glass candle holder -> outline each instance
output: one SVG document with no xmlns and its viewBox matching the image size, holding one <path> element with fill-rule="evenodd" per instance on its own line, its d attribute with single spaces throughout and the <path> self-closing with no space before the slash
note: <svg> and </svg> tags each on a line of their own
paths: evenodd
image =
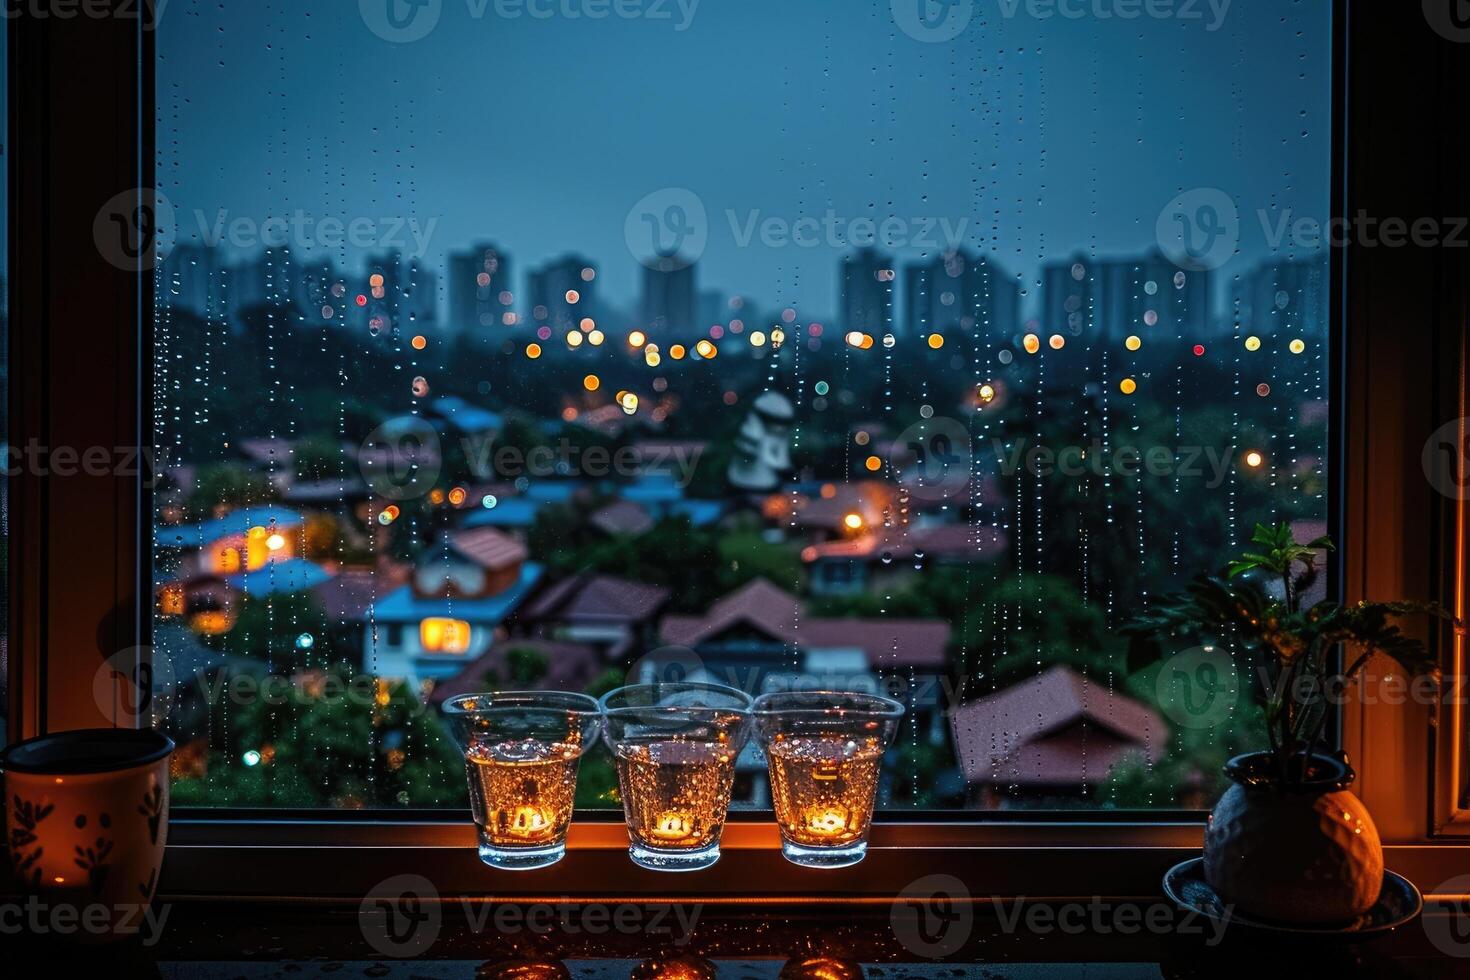
<svg viewBox="0 0 1470 980">
<path fill-rule="evenodd" d="M 807 867 L 832 868 L 854 865 L 865 857 L 883 756 L 893 739 L 904 709 L 901 703 L 875 695 L 834 692 L 791 692 L 762 695 L 754 701 L 755 732 L 767 759 L 773 805 L 782 839 L 783 855 L 793 863 Z"/>
<path fill-rule="evenodd" d="M 479 855 L 486 864 L 501 869 L 524 870 L 552 865 L 564 857 L 566 836 L 571 822 L 580 757 L 594 744 L 602 724 L 597 702 L 588 695 L 558 692 L 507 692 L 460 696 L 446 702 L 443 709 L 452 734 L 464 752 L 472 813 L 479 833 Z"/>
<path fill-rule="evenodd" d="M 730 800 L 737 758 L 749 733 L 752 698 L 738 691 L 718 685 L 695 683 L 660 683 L 619 688 L 601 699 L 607 737 L 615 759 L 630 841 L 629 855 L 637 865 L 655 870 L 686 871 L 709 867 L 718 860 L 720 839 Z"/>
</svg>

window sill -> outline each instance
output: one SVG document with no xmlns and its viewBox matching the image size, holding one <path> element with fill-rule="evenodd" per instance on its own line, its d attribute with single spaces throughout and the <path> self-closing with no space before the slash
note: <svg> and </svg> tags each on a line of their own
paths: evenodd
<svg viewBox="0 0 1470 980">
<path fill-rule="evenodd" d="M 867 860 L 852 868 L 818 872 L 793 866 L 780 856 L 777 829 L 765 819 L 735 820 L 725 827 L 722 861 L 704 873 L 677 876 L 644 871 L 628 862 L 626 832 L 621 822 L 579 818 L 569 834 L 567 858 L 554 867 L 530 873 L 504 873 L 483 866 L 476 857 L 474 829 L 468 823 L 425 820 L 221 820 L 177 819 L 172 823 L 162 891 L 173 896 L 257 897 L 302 894 L 324 897 L 364 896 L 385 879 L 398 874 L 422 874 L 442 895 L 494 893 L 522 897 L 763 896 L 790 900 L 839 894 L 852 901 L 889 900 L 929 874 L 957 877 L 975 895 L 1156 895 L 1164 870 L 1200 851 L 1204 823 L 1193 815 L 1181 815 L 1172 822 L 947 821 L 883 822 L 874 826 Z"/>
<path fill-rule="evenodd" d="M 669 898 L 807 900 L 864 904 L 889 901 L 931 874 L 958 878 L 973 897 L 1010 896 L 1065 898 L 1082 896 L 1157 897 L 1165 870 L 1198 854 L 1203 840 L 1203 814 L 1175 814 L 1167 822 L 1132 820 L 1103 823 L 1062 820 L 896 821 L 874 824 L 868 858 L 856 867 L 827 871 L 800 869 L 781 858 L 776 827 L 756 815 L 731 821 L 724 831 L 722 860 L 708 871 L 686 875 L 653 873 L 628 861 L 626 832 L 620 821 L 579 817 L 569 834 L 567 858 L 552 868 L 522 873 L 495 871 L 478 861 L 472 825 L 426 819 L 174 819 L 161 891 L 169 897 L 359 899 L 390 876 L 421 875 L 443 896 L 496 894 L 499 898 Z M 1470 874 L 1470 845 L 1448 842 L 1386 845 L 1387 866 L 1415 882 L 1427 896 L 1455 897 L 1455 877 Z"/>
</svg>

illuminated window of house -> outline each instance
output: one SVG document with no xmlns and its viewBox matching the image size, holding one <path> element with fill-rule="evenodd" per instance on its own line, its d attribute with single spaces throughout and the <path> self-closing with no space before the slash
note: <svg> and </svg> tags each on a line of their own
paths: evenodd
<svg viewBox="0 0 1470 980">
<path fill-rule="evenodd" d="M 178 584 L 171 584 L 160 590 L 159 607 L 159 613 L 163 616 L 178 616 L 183 614 L 185 610 L 185 594 L 183 586 Z"/>
<path fill-rule="evenodd" d="M 227 575 L 240 572 L 244 563 L 240 549 L 232 546 L 219 547 L 211 553 L 212 565 L 210 570 L 216 574 Z"/>
<path fill-rule="evenodd" d="M 468 622 L 447 618 L 433 617 L 420 622 L 420 646 L 425 652 L 447 654 L 462 654 L 468 651 L 471 639 L 471 627 Z"/>
</svg>

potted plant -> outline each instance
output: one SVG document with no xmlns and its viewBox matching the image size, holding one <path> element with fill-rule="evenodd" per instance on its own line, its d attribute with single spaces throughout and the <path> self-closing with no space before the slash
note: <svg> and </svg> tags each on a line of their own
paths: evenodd
<svg viewBox="0 0 1470 980">
<path fill-rule="evenodd" d="M 1436 606 L 1407 602 L 1362 602 L 1348 607 L 1325 599 L 1303 610 L 1301 602 L 1318 574 L 1317 555 L 1334 549 L 1326 536 L 1300 544 L 1284 524 L 1255 527 L 1252 549 L 1230 563 L 1222 575 L 1200 577 L 1182 594 L 1171 596 L 1127 628 L 1129 634 L 1159 639 L 1186 638 L 1250 670 L 1264 713 L 1270 748 L 1231 759 L 1224 771 L 1233 784 L 1215 806 L 1204 840 L 1204 874 L 1223 902 L 1249 915 L 1286 924 L 1319 926 L 1349 922 L 1368 911 L 1378 900 L 1384 869 L 1381 841 L 1368 810 L 1348 789 L 1355 775 L 1345 756 L 1323 741 L 1333 706 L 1376 653 L 1387 654 L 1414 683 L 1438 687 L 1438 666 L 1420 642 L 1402 633 L 1392 619 L 1403 614 L 1442 614 Z"/>
</svg>

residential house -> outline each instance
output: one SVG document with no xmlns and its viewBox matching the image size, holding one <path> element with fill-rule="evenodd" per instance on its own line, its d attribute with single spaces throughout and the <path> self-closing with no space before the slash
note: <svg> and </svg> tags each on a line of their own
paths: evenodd
<svg viewBox="0 0 1470 980">
<path fill-rule="evenodd" d="M 411 581 L 382 598 L 373 608 L 373 620 L 364 637 L 364 664 L 381 677 L 406 680 L 420 689 L 459 673 L 467 661 L 485 653 L 503 634 L 504 622 L 515 612 L 541 578 L 543 567 L 529 560 L 524 544 L 492 527 L 451 532 L 417 562 Z"/>
<path fill-rule="evenodd" d="M 369 623 L 375 622 L 375 609 L 380 600 L 408 583 L 413 567 L 382 557 L 376 566 L 341 568 L 332 579 L 313 588 L 312 592 L 324 611 L 331 635 L 327 648 L 336 651 L 363 651 L 366 647 L 365 636 Z M 359 662 L 352 665 L 358 670 L 364 669 L 369 665 Z"/>
<path fill-rule="evenodd" d="M 522 689 L 528 688 L 565 691 L 583 691 L 607 669 L 601 653 L 592 645 L 532 638 L 512 638 L 498 642 L 483 654 L 464 665 L 460 672 L 435 685 L 429 696 L 429 703 L 436 706 L 453 697 L 507 688 Z M 522 669 L 515 661 L 518 654 L 537 658 L 544 673 L 533 681 L 517 677 L 517 670 Z"/>
<path fill-rule="evenodd" d="M 668 615 L 660 623 L 660 642 L 694 650 L 714 679 L 753 691 L 790 683 L 832 682 L 847 690 L 868 681 L 875 684 L 878 672 L 896 670 L 938 674 L 944 671 L 950 628 L 944 621 L 889 618 L 845 618 L 809 616 L 801 600 L 763 578 L 757 578 L 714 603 L 704 616 Z"/>
<path fill-rule="evenodd" d="M 966 565 L 993 560 L 1005 554 L 1009 546 L 1007 533 L 997 528 L 965 523 L 881 528 L 854 538 L 821 542 L 805 547 L 800 555 L 809 568 L 809 580 L 813 594 L 820 596 L 856 595 L 869 591 L 890 591 L 900 589 L 924 567 L 949 564 Z"/>
<path fill-rule="evenodd" d="M 763 516 L 773 529 L 787 536 L 803 537 L 814 542 L 855 537 L 897 518 L 893 487 L 880 481 L 868 480 L 853 483 L 823 483 L 812 488 L 772 493 L 766 497 L 762 506 Z"/>
<path fill-rule="evenodd" d="M 950 626 L 943 621 L 890 618 L 837 618 L 809 616 L 801 600 L 759 577 L 716 602 L 704 616 L 668 615 L 660 623 L 660 640 L 666 647 L 647 654 L 637 665 L 644 674 L 658 674 L 661 657 L 680 664 L 693 676 L 754 693 L 795 689 L 866 691 L 897 695 L 908 707 L 907 725 L 916 726 L 920 739 L 943 739 L 942 709 Z M 752 778 L 752 802 L 765 803 L 767 788 L 757 772 Z M 692 651 L 700 669 L 688 671 L 688 653 Z M 630 684 L 647 678 L 629 675 Z"/>
<path fill-rule="evenodd" d="M 155 527 L 155 543 L 165 561 L 172 559 L 172 572 L 180 578 L 198 574 L 224 576 L 258 571 L 270 563 L 298 557 L 302 549 L 303 514 L 293 509 L 273 505 L 239 508 L 222 517 L 195 524 Z"/>
<path fill-rule="evenodd" d="M 1171 734 L 1165 722 L 1149 707 L 1107 685 L 1089 679 L 1068 666 L 1060 664 L 1034 677 L 957 708 L 951 718 L 955 748 L 965 777 L 970 805 L 984 809 L 999 808 L 1019 799 L 1034 802 L 1072 798 L 1103 782 L 1116 765 L 1133 754 L 1157 763 L 1164 754 Z"/>
<path fill-rule="evenodd" d="M 592 572 L 584 572 L 548 586 L 526 604 L 517 618 L 519 626 L 532 636 L 548 640 L 570 641 L 589 646 L 599 651 L 606 663 L 620 660 L 632 650 L 649 646 L 654 637 L 654 620 L 670 599 L 670 589 Z"/>
</svg>

